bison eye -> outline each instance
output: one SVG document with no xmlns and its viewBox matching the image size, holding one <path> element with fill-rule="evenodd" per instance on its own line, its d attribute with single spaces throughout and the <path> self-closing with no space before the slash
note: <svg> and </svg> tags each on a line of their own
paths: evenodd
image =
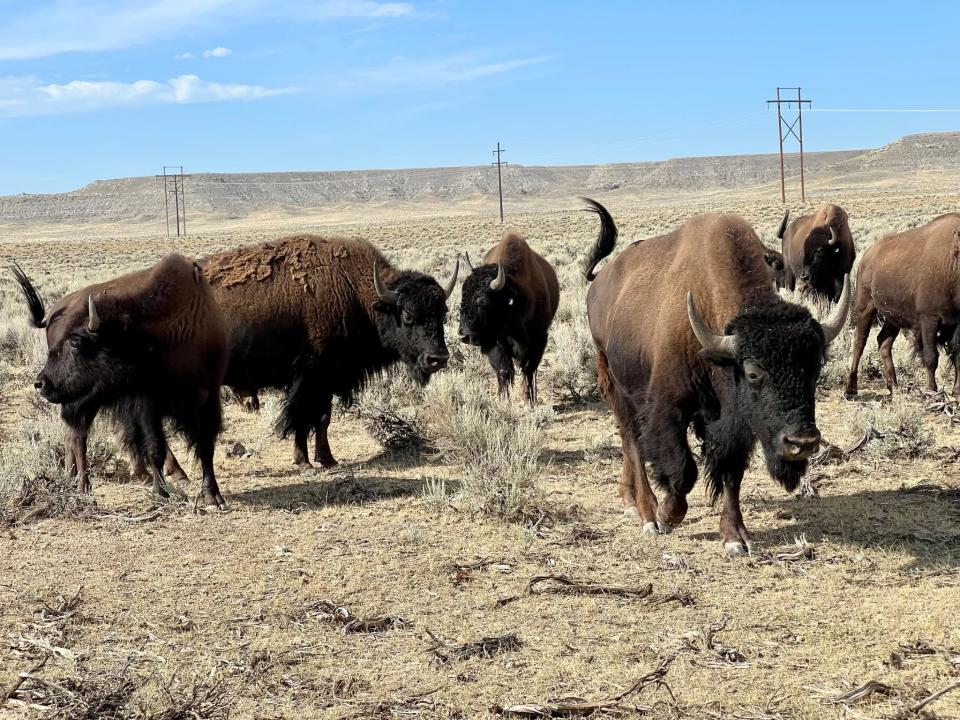
<svg viewBox="0 0 960 720">
<path fill-rule="evenodd" d="M 766 373 L 760 366 L 746 361 L 744 364 L 744 372 L 748 382 L 752 385 L 758 386 L 762 383 Z"/>
</svg>

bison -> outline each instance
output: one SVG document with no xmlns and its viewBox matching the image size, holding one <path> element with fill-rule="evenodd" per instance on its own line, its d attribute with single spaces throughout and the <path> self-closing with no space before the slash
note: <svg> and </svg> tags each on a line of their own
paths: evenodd
<svg viewBox="0 0 960 720">
<path fill-rule="evenodd" d="M 90 425 L 101 409 L 112 417 L 120 432 L 122 442 L 133 457 L 144 459 L 156 493 L 167 496 L 162 480 L 168 450 L 163 424 L 168 419 L 183 434 L 195 450 L 203 472 L 202 498 L 206 504 L 226 508 L 215 477 L 213 461 L 216 440 L 221 428 L 220 389 L 227 362 L 227 338 L 225 320 L 197 263 L 173 253 L 153 267 L 90 286 L 65 296 L 47 312 L 34 285 L 17 264 L 12 269 L 28 305 L 32 326 L 46 330 L 48 357 L 34 384 L 42 397 L 59 406 L 67 427 L 66 470 L 77 477 L 78 490 L 89 493 L 91 486 L 86 459 L 86 440 Z"/>
<path fill-rule="evenodd" d="M 782 240 L 782 255 L 784 266 L 783 286 L 792 291 L 798 286 L 837 303 L 843 288 L 844 277 L 851 272 L 856 254 L 846 212 L 837 205 L 828 204 L 823 206 L 814 214 L 801 216 L 788 225 L 789 209 L 785 212 L 776 236 Z"/>
<path fill-rule="evenodd" d="M 556 274 L 550 263 L 532 249 L 523 238 L 514 233 L 508 233 L 484 255 L 483 264 L 474 268 L 466 258 L 470 272 L 463 284 L 458 335 L 463 343 L 478 346 L 487 357 L 497 376 L 500 393 L 507 394 L 514 381 L 514 358 L 523 373 L 524 396 L 529 403 L 535 404 L 537 400 L 536 374 L 546 347 L 549 329 L 558 306 L 559 286 Z"/>
<path fill-rule="evenodd" d="M 258 390 L 266 388 L 285 389 L 285 398 L 277 429 L 283 437 L 294 434 L 294 464 L 310 468 L 307 443 L 311 429 L 315 432 L 315 461 L 327 468 L 336 464 L 327 437 L 334 395 L 348 404 L 369 378 L 400 361 L 417 381 L 425 384 L 433 373 L 445 367 L 449 356 L 442 327 L 459 266 L 459 259 L 445 289 L 427 274 L 394 269 L 374 246 L 363 240 L 300 235 L 275 242 L 218 253 L 200 261 L 229 324 L 229 359 L 224 383 L 255 407 Z"/>
<path fill-rule="evenodd" d="M 879 316 L 881 325 L 877 338 L 887 388 L 892 395 L 897 384 L 892 355 L 893 344 L 901 330 L 912 330 L 927 373 L 927 390 L 936 392 L 936 372 L 938 364 L 938 346 L 945 347 L 955 368 L 953 394 L 960 400 L 960 369 L 956 366 L 960 353 L 960 213 L 951 213 L 940 216 L 923 226 L 883 238 L 865 252 L 858 267 L 854 313 L 856 326 L 850 372 L 846 388 L 847 397 L 855 396 L 858 391 L 858 367 L 872 326 Z"/>
<path fill-rule="evenodd" d="M 751 546 L 739 504 L 740 484 L 755 445 L 759 440 L 770 475 L 789 491 L 795 489 L 821 439 L 815 416 L 815 389 L 828 344 L 840 333 L 848 307 L 849 282 L 846 278 L 840 302 L 822 325 L 804 307 L 783 301 L 773 287 L 760 240 L 744 218 L 725 214 L 695 215 L 671 233 L 632 244 L 595 275 L 594 266 L 613 251 L 618 233 L 612 217 L 600 204 L 590 200 L 590 209 L 600 215 L 600 234 L 585 264 L 585 278 L 593 281 L 587 296 L 588 321 L 597 352 L 599 390 L 619 423 L 624 459 L 619 491 L 627 515 L 641 518 L 645 534 L 670 532 L 687 514 L 687 496 L 697 480 L 697 468 L 686 437 L 690 425 L 701 443 L 712 501 L 723 498 L 719 535 L 731 555 L 747 554 Z M 655 483 L 666 495 L 659 505 L 647 479 L 646 461 L 652 464 Z"/>
</svg>

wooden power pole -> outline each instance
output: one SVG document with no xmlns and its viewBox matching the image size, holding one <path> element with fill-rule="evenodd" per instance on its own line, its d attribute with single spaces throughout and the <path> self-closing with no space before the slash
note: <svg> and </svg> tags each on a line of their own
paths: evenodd
<svg viewBox="0 0 960 720">
<path fill-rule="evenodd" d="M 777 99 L 767 101 L 768 107 L 772 104 L 777 106 L 780 162 L 781 200 L 785 204 L 784 141 L 790 134 L 798 141 L 799 145 L 801 200 L 805 202 L 805 188 L 803 146 L 802 106 L 811 107 L 813 101 L 802 99 L 800 87 L 777 87 Z M 796 117 L 784 117 L 783 108 L 784 104 L 789 111 L 796 104 Z M 796 91 L 796 98 L 785 98 L 781 96 L 781 91 Z"/>
<path fill-rule="evenodd" d="M 502 176 L 501 167 L 508 164 L 501 160 L 501 154 L 506 151 L 500 147 L 500 143 L 498 141 L 497 148 L 493 152 L 497 159 L 493 164 L 497 166 L 498 176 L 499 206 L 500 218 L 500 222 L 503 223 L 504 217 L 503 203 Z"/>
</svg>

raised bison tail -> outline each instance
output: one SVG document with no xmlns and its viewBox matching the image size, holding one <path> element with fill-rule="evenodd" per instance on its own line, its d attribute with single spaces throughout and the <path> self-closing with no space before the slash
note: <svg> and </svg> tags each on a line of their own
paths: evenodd
<svg viewBox="0 0 960 720">
<path fill-rule="evenodd" d="M 782 240 L 786 229 L 789 217 L 789 208 L 784 213 L 777 231 L 776 237 Z"/>
<path fill-rule="evenodd" d="M 11 268 L 14 276 L 20 287 L 29 309 L 31 325 L 36 328 L 41 328 L 45 327 L 44 316 L 45 318 L 45 311 L 43 303 L 35 287 L 24 272 L 15 261 Z"/>
<path fill-rule="evenodd" d="M 587 204 L 586 211 L 598 214 L 601 224 L 599 235 L 588 257 L 584 267 L 584 275 L 587 281 L 591 281 L 596 277 L 594 271 L 596 265 L 613 251 L 618 237 L 618 230 L 612 217 L 605 207 L 595 200 L 585 197 L 581 199 Z"/>
</svg>

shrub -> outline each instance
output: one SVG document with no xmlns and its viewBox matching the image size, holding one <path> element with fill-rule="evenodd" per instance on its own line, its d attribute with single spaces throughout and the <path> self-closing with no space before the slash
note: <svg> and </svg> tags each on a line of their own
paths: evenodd
<svg viewBox="0 0 960 720">
<path fill-rule="evenodd" d="M 420 403 L 424 391 L 400 368 L 396 368 L 382 379 L 367 386 L 357 399 L 356 412 L 371 436 L 386 449 L 398 451 L 420 448 L 426 444 L 423 425 L 420 415 Z"/>
</svg>

